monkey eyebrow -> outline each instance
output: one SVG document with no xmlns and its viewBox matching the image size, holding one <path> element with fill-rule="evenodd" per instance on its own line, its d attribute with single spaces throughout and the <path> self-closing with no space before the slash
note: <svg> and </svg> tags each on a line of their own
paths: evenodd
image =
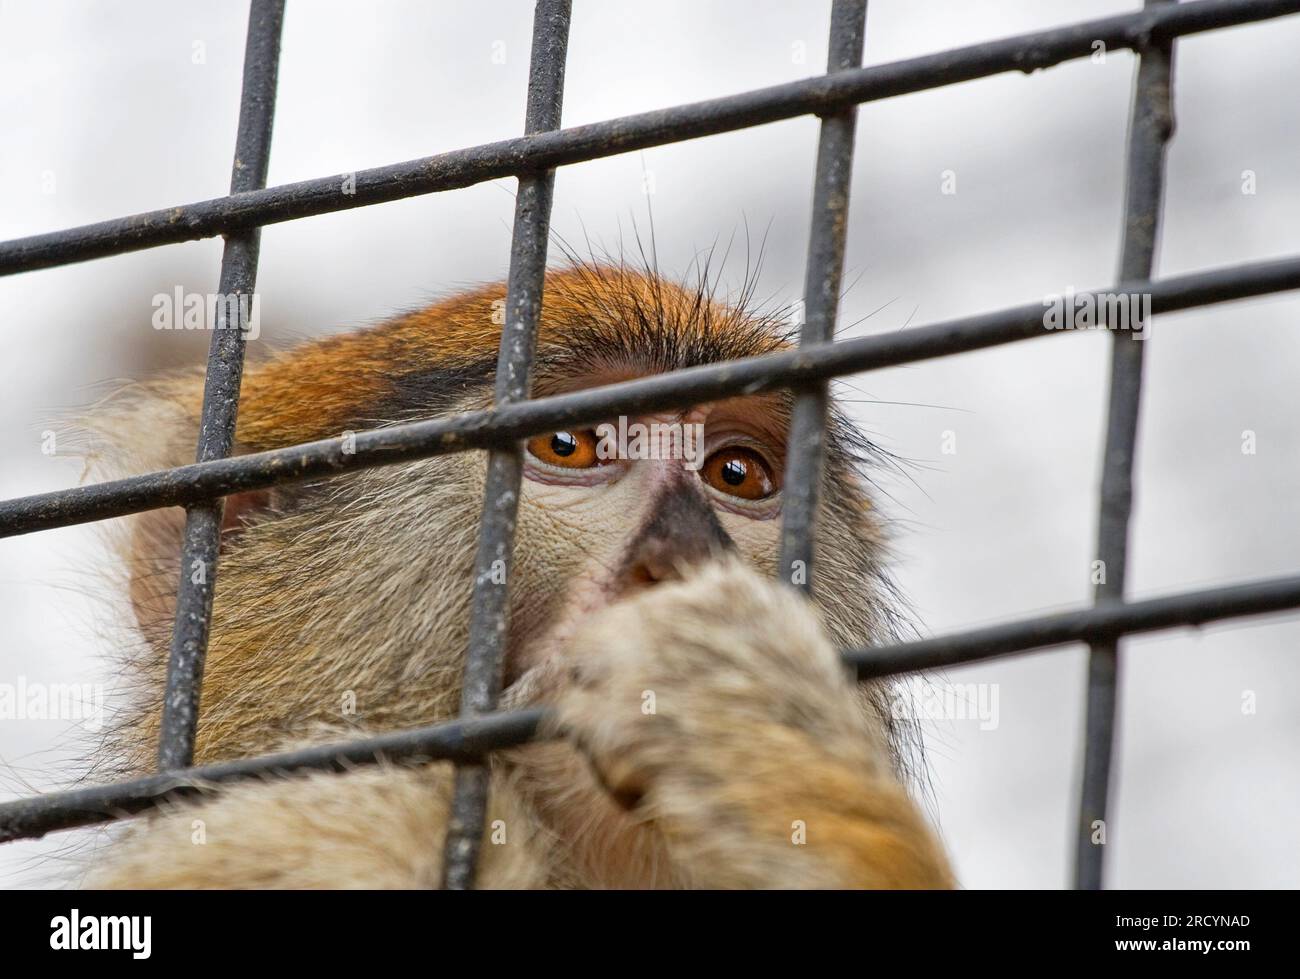
<svg viewBox="0 0 1300 979">
<path fill-rule="evenodd" d="M 482 357 L 473 360 L 402 372 L 393 377 L 386 393 L 378 399 L 370 401 L 365 407 L 368 412 L 399 421 L 404 421 L 452 412 L 471 392 L 491 385 L 495 374 L 495 358 Z"/>
</svg>

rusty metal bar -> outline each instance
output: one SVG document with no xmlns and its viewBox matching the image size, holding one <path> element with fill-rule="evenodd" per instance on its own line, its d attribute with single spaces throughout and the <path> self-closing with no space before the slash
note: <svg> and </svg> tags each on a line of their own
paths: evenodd
<svg viewBox="0 0 1300 979">
<path fill-rule="evenodd" d="M 461 188 L 488 181 L 812 114 L 829 114 L 852 104 L 879 100 L 1013 71 L 1031 72 L 1092 55 L 1097 41 L 1111 51 L 1140 48 L 1149 42 L 1300 13 L 1300 0 L 1197 0 L 986 42 L 891 63 L 802 80 L 743 93 L 542 134 L 500 141 L 381 167 L 312 179 L 239 195 L 181 205 L 0 243 L 0 276 L 45 268 L 419 195 Z"/>
<path fill-rule="evenodd" d="M 41 836 L 49 832 L 120 819 L 151 808 L 163 800 L 212 790 L 215 786 L 267 774 L 286 774 L 303 770 L 343 772 L 352 766 L 381 761 L 418 763 L 436 760 L 465 761 L 483 757 L 487 752 L 528 742 L 537 735 L 544 714 L 531 709 L 483 716 L 330 745 L 316 746 L 294 751 L 0 803 L 0 842 Z M 1098 638 L 1145 634 L 1245 617 L 1290 612 L 1300 607 L 1300 574 L 1159 597 L 1131 603 L 1098 606 L 1017 621 L 909 643 L 846 651 L 841 655 L 861 681 L 920 670 L 940 669 Z"/>
<path fill-rule="evenodd" d="M 742 394 L 800 386 L 816 380 L 853 374 L 1062 333 L 1044 329 L 1042 301 L 883 335 L 855 338 L 813 348 L 714 364 L 452 416 L 406 423 L 358 433 L 346 453 L 342 439 L 329 439 L 0 502 L 0 538 L 130 514 L 165 506 L 186 505 L 204 499 L 444 454 L 505 446 L 528 436 L 570 426 L 593 425 L 617 415 L 659 411 Z M 1104 326 L 1106 304 L 1095 297 L 1114 294 L 1149 294 L 1156 315 L 1300 288 L 1300 256 L 1283 260 L 1223 267 L 1155 281 L 1127 282 L 1091 292 Z"/>
<path fill-rule="evenodd" d="M 500 690 L 507 639 L 509 582 L 523 465 L 522 447 L 516 443 L 495 447 L 489 453 L 478 550 L 476 557 L 468 651 L 461 692 L 461 716 L 466 719 L 493 709 Z M 519 177 L 504 323 L 495 380 L 495 406 L 503 407 L 527 400 L 543 291 L 554 180 L 553 169 Z M 538 0 L 535 11 L 525 130 L 527 134 L 555 130 L 560 126 L 571 0 Z M 458 766 L 452 808 L 444 849 L 443 883 L 447 889 L 467 889 L 473 886 L 488 800 L 490 765 L 482 762 Z"/>
<path fill-rule="evenodd" d="M 209 636 L 225 500 L 217 498 L 190 505 L 186 514 L 174 626 L 168 665 L 159 749 L 159 769 L 186 768 L 192 763 L 203 671 Z M 261 231 L 255 227 L 228 234 L 223 253 L 219 291 L 234 302 L 220 301 L 208 359 L 196 459 L 199 464 L 228 457 L 233 445 L 248 326 L 244 321 L 255 286 Z M 266 186 L 285 0 L 253 0 L 250 6 L 239 123 L 231 180 L 231 194 L 251 192 Z"/>
</svg>

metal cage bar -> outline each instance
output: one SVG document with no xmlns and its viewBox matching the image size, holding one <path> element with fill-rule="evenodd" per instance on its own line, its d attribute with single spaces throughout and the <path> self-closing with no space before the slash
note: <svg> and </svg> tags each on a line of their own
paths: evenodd
<svg viewBox="0 0 1300 979">
<path fill-rule="evenodd" d="M 407 763 L 441 760 L 464 763 L 482 759 L 487 752 L 532 740 L 543 715 L 539 708 L 452 721 L 370 737 L 162 773 L 132 780 L 33 797 L 0 804 L 0 842 L 43 836 L 49 832 L 111 821 L 143 811 L 164 801 L 213 792 L 222 784 L 268 775 L 285 775 L 315 771 L 346 772 L 357 766 L 382 762 Z"/>
<path fill-rule="evenodd" d="M 1092 55 L 1097 41 L 1111 51 L 1140 48 L 1155 38 L 1172 38 L 1269 19 L 1300 12 L 1300 0 L 1197 0 L 949 50 L 887 64 L 837 73 L 548 133 L 501 141 L 348 174 L 355 193 L 342 194 L 343 173 L 243 194 L 183 205 L 0 243 L 0 276 L 213 236 L 249 226 L 264 225 L 469 186 L 474 184 L 817 113 L 830 113 L 848 106 L 951 85 L 1010 71 L 1031 72 Z"/>
<path fill-rule="evenodd" d="M 343 771 L 353 766 L 377 762 L 466 761 L 481 758 L 486 752 L 527 742 L 536 736 L 543 714 L 534 708 L 453 721 L 349 741 L 12 801 L 0 804 L 0 843 L 117 819 L 149 808 L 166 799 L 211 791 L 223 783 L 273 773 L 287 774 L 297 771 Z M 1110 636 L 1141 634 L 1286 611 L 1300 607 L 1300 574 L 1038 617 L 920 641 L 843 652 L 844 661 L 862 681 L 928 669 L 945 668 Z"/>
<path fill-rule="evenodd" d="M 131 514 L 165 506 L 183 505 L 208 498 L 444 454 L 503 446 L 524 437 L 567 426 L 596 424 L 612 415 L 664 410 L 746 393 L 755 393 L 1054 335 L 1044 329 L 1042 301 L 984 314 L 970 316 L 890 334 L 847 339 L 801 351 L 778 353 L 704 366 L 459 415 L 400 424 L 358 433 L 346 452 L 342 439 L 329 439 L 0 502 L 0 538 Z M 1122 283 L 1090 292 L 1093 297 L 1115 293 L 1149 293 L 1155 315 L 1300 288 L 1300 257 L 1214 269 L 1160 280 Z M 1095 303 L 1105 324 L 1104 303 Z"/>
<path fill-rule="evenodd" d="M 473 590 L 468 649 L 461 694 L 461 716 L 468 718 L 493 709 L 500 691 L 508 627 L 510 573 L 523 468 L 522 446 L 515 443 L 492 448 L 489 452 Z M 527 400 L 544 287 L 554 180 L 553 169 L 519 177 L 504 322 L 495 379 L 495 406 L 502 407 Z M 528 135 L 557 129 L 560 124 L 572 0 L 538 0 L 535 10 L 525 130 Z M 450 819 L 444 847 L 443 883 L 447 889 L 466 889 L 473 886 L 488 800 L 490 765 L 481 761 L 458 765 Z"/>
<path fill-rule="evenodd" d="M 1160 225 L 1166 150 L 1174 128 L 1172 96 L 1173 41 L 1157 42 L 1140 50 L 1129 130 L 1124 227 L 1119 272 L 1120 280 L 1151 278 Z M 1145 330 L 1140 334 L 1113 330 L 1109 404 L 1100 496 L 1097 555 L 1102 565 L 1094 599 L 1099 606 L 1120 603 L 1124 598 L 1143 363 L 1147 340 Z M 1081 889 L 1101 889 L 1118 691 L 1119 645 L 1117 637 L 1091 644 L 1088 669 L 1084 758 L 1078 817 L 1075 886 Z M 1167 6 L 1172 0 L 1144 0 L 1147 10 Z"/>
<path fill-rule="evenodd" d="M 158 756 L 160 770 L 191 766 L 216 582 L 225 499 L 217 497 L 190 505 L 186 513 L 173 632 L 166 678 Z M 233 445 L 244 361 L 246 329 L 241 310 L 255 288 L 261 229 L 253 226 L 226 235 L 219 284 L 220 297 L 236 300 L 220 302 L 207 365 L 196 460 L 201 463 L 228 457 Z M 252 0 L 249 14 L 238 130 L 231 179 L 232 196 L 265 188 L 273 122 L 285 0 Z M 228 321 L 233 311 L 237 321 Z"/>
<path fill-rule="evenodd" d="M 893 334 L 833 342 L 856 104 L 1015 70 L 1027 72 L 1091 54 L 1096 42 L 1140 55 L 1129 141 L 1124 244 L 1118 285 L 1093 293 L 1149 293 L 1154 314 L 1300 288 L 1300 256 L 1151 280 L 1166 144 L 1171 133 L 1172 42 L 1176 37 L 1300 12 L 1300 0 L 1147 0 L 1142 11 L 861 69 L 865 0 L 834 0 L 826 76 L 564 130 L 558 130 L 570 0 L 539 0 L 536 11 L 525 136 L 357 173 L 355 195 L 339 195 L 335 176 L 264 189 L 284 0 L 252 0 L 231 196 L 0 243 L 0 276 L 225 233 L 221 286 L 224 294 L 247 295 L 254 287 L 260 226 L 514 175 L 521 178 L 494 408 L 359 433 L 346 453 L 341 440 L 324 440 L 230 459 L 244 347 L 241 329 L 218 329 L 209 359 L 197 462 L 176 469 L 0 502 L 0 538 L 177 505 L 188 508 L 183 561 L 205 561 L 205 588 L 181 582 L 158 775 L 0 803 L 0 842 L 121 818 L 170 799 L 267 773 L 344 769 L 376 761 L 454 761 L 459 767 L 455 815 L 446 840 L 446 885 L 471 886 L 486 801 L 485 759 L 490 751 L 535 738 L 545 714 L 537 709 L 490 715 L 500 685 L 509 565 L 520 482 L 520 439 L 546 431 L 782 387 L 795 392 L 807 441 L 792 436 L 793 509 L 782 535 L 782 561 L 810 560 L 827 383 L 831 378 L 1044 336 L 1043 304 L 1035 303 Z M 232 493 L 448 453 L 487 449 L 489 459 L 461 717 L 454 721 L 341 743 L 192 768 L 193 732 L 211 605 L 222 498 Z M 528 400 L 528 382 L 545 266 L 554 167 L 799 116 L 822 116 L 805 295 L 806 317 L 798 350 L 678 371 L 555 397 Z M 1108 575 L 1091 608 L 1012 622 L 935 639 L 843 652 L 845 664 L 864 680 L 1084 641 L 1091 646 L 1088 721 L 1079 818 L 1104 818 L 1114 726 L 1116 648 L 1121 636 L 1300 608 L 1300 574 L 1126 603 L 1123 590 L 1143 345 L 1117 333 L 1113 341 L 1112 381 L 1098 542 Z M 1101 886 L 1101 853 L 1080 834 L 1077 879 L 1081 887 Z"/>
<path fill-rule="evenodd" d="M 847 232 L 849 199 L 857 115 L 856 104 L 823 118 L 820 128 L 804 294 L 804 312 L 800 335 L 800 352 L 834 341 Z M 813 586 L 815 525 L 824 467 L 828 382 L 819 380 L 797 390 L 791 414 L 782 509 L 783 518 L 778 576 L 809 594 Z M 867 0 L 833 0 L 827 66 L 828 75 L 862 66 Z"/>
</svg>

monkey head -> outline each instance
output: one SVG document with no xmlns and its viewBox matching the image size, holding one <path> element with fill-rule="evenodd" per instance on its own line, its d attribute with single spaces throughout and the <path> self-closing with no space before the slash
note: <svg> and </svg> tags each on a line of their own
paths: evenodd
<svg viewBox="0 0 1300 979">
<path fill-rule="evenodd" d="M 486 465 L 484 453 L 461 453 L 231 497 L 227 507 L 196 753 L 199 762 L 258 753 L 303 740 L 313 728 L 389 729 L 433 722 L 454 715 L 466 642 L 475 549 Z M 514 555 L 509 571 L 510 617 L 505 682 L 516 683 L 554 654 L 589 615 L 723 554 L 770 576 L 776 569 L 791 394 L 781 392 L 731 398 L 678 411 L 611 419 L 598 427 L 540 434 L 527 440 Z M 261 451 L 419 418 L 490 407 L 505 297 L 503 284 L 461 294 L 368 329 L 309 342 L 249 364 L 244 381 L 235 452 Z M 547 275 L 531 393 L 547 396 L 702 364 L 768 353 L 790 346 L 785 322 L 717 301 L 707 287 L 683 288 L 624 266 L 580 265 Z M 859 646 L 894 639 L 900 617 L 885 566 L 882 524 L 872 507 L 863 473 L 875 451 L 832 405 L 817 543 L 817 601 L 830 639 L 839 646 Z M 152 755 L 177 576 L 181 514 L 157 510 L 137 517 L 123 545 L 135 614 L 148 645 L 133 665 L 145 679 L 137 702 L 116 735 L 129 769 L 143 769 Z M 157 469 L 189 462 L 198 424 L 203 379 L 190 375 L 146 383 L 107 414 L 103 429 L 127 468 Z"/>
</svg>

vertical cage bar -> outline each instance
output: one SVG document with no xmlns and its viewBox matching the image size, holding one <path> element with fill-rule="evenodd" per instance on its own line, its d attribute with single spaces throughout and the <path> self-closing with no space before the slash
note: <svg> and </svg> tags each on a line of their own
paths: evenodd
<svg viewBox="0 0 1300 979">
<path fill-rule="evenodd" d="M 468 650 L 461 695 L 461 716 L 471 716 L 493 709 L 500 691 L 508 627 L 508 589 L 523 464 L 521 447 L 489 453 L 478 550 L 476 558 Z M 516 202 L 505 315 L 495 382 L 495 401 L 498 406 L 527 399 L 543 292 L 555 171 L 550 170 L 520 177 Z M 526 135 L 560 128 L 572 0 L 538 0 L 535 10 L 525 129 Z M 444 847 L 443 885 L 450 890 L 473 887 L 488 799 L 490 764 L 461 765 L 457 770 L 451 817 Z"/>
<path fill-rule="evenodd" d="M 809 248 L 804 291 L 804 316 L 800 334 L 800 347 L 833 342 L 838 308 L 846 239 L 855 132 L 858 110 L 856 106 L 822 118 L 817 158 Z M 828 382 L 820 382 L 797 389 L 791 419 L 783 495 L 783 521 L 778 576 L 807 592 L 812 590 L 815 524 L 823 471 Z M 827 73 L 861 67 L 868 0 L 834 0 L 828 46 Z"/>
<path fill-rule="evenodd" d="M 1129 129 L 1124 227 L 1119 274 L 1120 282 L 1147 280 L 1152 273 L 1161 215 L 1166 150 L 1174 128 L 1172 100 L 1172 40 L 1141 46 Z M 1143 361 L 1150 322 L 1145 322 L 1140 332 L 1118 330 L 1113 323 L 1109 408 L 1103 463 L 1097 549 L 1104 575 L 1095 592 L 1095 605 L 1117 604 L 1124 600 Z M 1091 644 L 1089 655 L 1084 759 L 1077 832 L 1075 887 L 1100 890 L 1103 878 L 1104 834 L 1094 843 L 1094 833 L 1108 833 L 1107 810 L 1115 736 L 1120 642 L 1111 640 Z M 1147 9 L 1174 0 L 1145 0 Z"/>
<path fill-rule="evenodd" d="M 163 770 L 188 767 L 192 762 L 203 671 L 208 642 L 224 506 L 224 499 L 187 507 L 173 636 L 170 650 L 159 749 L 159 767 Z M 233 444 L 243 368 L 246 336 L 245 311 L 255 288 L 261 229 L 254 228 L 225 236 L 219 287 L 221 297 L 234 297 L 234 302 L 219 301 L 208 358 L 196 460 L 202 462 L 228 457 Z M 231 194 L 265 188 L 274 111 L 285 0 L 252 0 L 249 16 L 237 138 L 231 177 Z"/>
</svg>

